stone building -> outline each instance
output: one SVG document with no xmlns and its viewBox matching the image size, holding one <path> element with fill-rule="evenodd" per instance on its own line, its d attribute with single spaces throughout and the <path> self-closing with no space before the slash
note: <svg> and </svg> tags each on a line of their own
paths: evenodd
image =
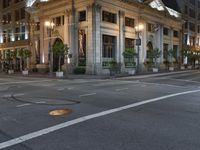
<svg viewBox="0 0 200 150">
<path fill-rule="evenodd" d="M 165 5 L 164 1 L 158 0 L 149 1 L 125 0 L 74 0 L 48 0 L 50 1 L 40 3 L 34 2 L 27 10 L 30 14 L 30 22 L 33 24 L 40 24 L 40 28 L 35 28 L 34 26 L 30 29 L 31 41 L 31 49 L 34 55 L 33 57 L 36 61 L 35 67 L 39 69 L 49 68 L 48 64 L 51 57 L 50 54 L 50 48 L 57 40 L 69 45 L 69 53 L 71 54 L 70 61 L 68 65 L 69 68 L 74 68 L 77 66 L 85 66 L 87 74 L 109 74 L 109 62 L 113 60 L 121 64 L 121 72 L 128 72 L 134 68 L 125 67 L 123 53 L 126 48 L 135 48 L 137 54 L 139 50 L 139 62 L 142 72 L 146 70 L 144 63 L 148 57 L 148 52 L 155 48 L 159 48 L 162 53 L 159 63 L 162 64 L 167 58 L 166 52 L 172 48 L 177 50 L 177 60 L 182 45 L 181 40 L 182 20 L 178 11 Z M 136 39 L 141 39 L 141 46 L 136 46 Z M 57 59 L 54 55 L 52 59 L 55 66 L 57 62 Z M 133 60 L 137 63 L 138 56 Z M 136 31 L 141 27 L 142 31 Z M 56 71 L 56 67 L 54 66 L 54 71 Z"/>
<path fill-rule="evenodd" d="M 199 47 L 200 45 L 200 0 L 176 0 L 179 6 L 180 10 L 182 14 L 182 19 L 184 19 L 183 32 L 183 43 L 184 45 L 188 45 L 196 47 Z"/>
<path fill-rule="evenodd" d="M 13 50 L 19 51 L 19 49 L 30 49 L 30 44 L 29 37 L 30 39 L 29 28 L 30 27 L 29 20 L 29 15 L 25 10 L 26 5 L 24 0 L 0 0 L 0 49 L 1 59 L 5 59 L 6 57 L 6 51 L 8 50 L 15 51 Z M 19 66 L 20 66 L 19 62 L 19 58 L 17 55 L 16 62 L 16 68 L 14 69 L 18 70 L 20 69 Z"/>
</svg>

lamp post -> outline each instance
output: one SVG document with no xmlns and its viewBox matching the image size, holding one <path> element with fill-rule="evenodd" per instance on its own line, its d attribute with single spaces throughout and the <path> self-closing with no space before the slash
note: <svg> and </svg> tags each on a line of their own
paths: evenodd
<svg viewBox="0 0 200 150">
<path fill-rule="evenodd" d="M 137 35 L 136 43 L 137 49 L 137 73 L 141 72 L 140 71 L 140 48 L 141 44 L 140 33 L 142 32 L 143 28 L 144 28 L 142 24 L 140 24 L 135 27 L 135 32 Z"/>
<path fill-rule="evenodd" d="M 47 33 L 49 37 L 48 53 L 49 68 L 49 75 L 52 76 L 53 74 L 53 54 L 51 41 L 52 37 L 52 32 L 54 28 L 54 24 L 51 20 L 51 23 L 50 21 L 46 21 L 45 24 L 45 25 L 47 28 Z"/>
</svg>

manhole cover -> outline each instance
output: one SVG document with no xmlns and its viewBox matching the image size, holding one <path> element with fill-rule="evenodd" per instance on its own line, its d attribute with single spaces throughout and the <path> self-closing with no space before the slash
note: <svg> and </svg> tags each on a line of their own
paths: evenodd
<svg viewBox="0 0 200 150">
<path fill-rule="evenodd" d="M 53 110 L 49 112 L 49 115 L 53 116 L 57 116 L 66 115 L 72 112 L 72 110 L 68 109 L 56 109 L 58 110 Z"/>
</svg>

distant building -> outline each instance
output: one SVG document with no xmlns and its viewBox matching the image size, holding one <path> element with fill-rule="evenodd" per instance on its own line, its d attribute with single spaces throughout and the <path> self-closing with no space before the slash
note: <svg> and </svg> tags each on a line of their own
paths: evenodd
<svg viewBox="0 0 200 150">
<path fill-rule="evenodd" d="M 176 0 L 180 8 L 182 14 L 182 18 L 183 18 L 185 22 L 183 26 L 183 36 L 184 36 L 183 40 L 183 44 L 185 45 L 189 45 L 195 47 L 199 47 L 200 45 L 200 0 Z"/>
<path fill-rule="evenodd" d="M 14 51 L 14 50 L 18 51 L 20 49 L 30 49 L 29 47 L 31 46 L 29 40 L 30 35 L 29 34 L 29 26 L 30 28 L 29 19 L 29 15 L 25 10 L 26 6 L 24 0 L 0 0 L 0 52 L 4 60 L 6 57 L 6 52 L 8 49 Z M 15 69 L 19 70 L 19 60 L 17 56 L 16 61 L 16 67 Z"/>
</svg>

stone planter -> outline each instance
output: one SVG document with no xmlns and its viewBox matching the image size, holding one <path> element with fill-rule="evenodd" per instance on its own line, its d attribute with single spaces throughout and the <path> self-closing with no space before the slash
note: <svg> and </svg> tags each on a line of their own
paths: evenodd
<svg viewBox="0 0 200 150">
<path fill-rule="evenodd" d="M 128 70 L 128 74 L 130 75 L 134 75 L 136 71 L 135 68 L 133 69 Z"/>
<path fill-rule="evenodd" d="M 169 71 L 174 71 L 174 67 L 169 67 Z"/>
<path fill-rule="evenodd" d="M 186 68 L 191 69 L 192 69 L 192 65 L 190 65 Z"/>
<path fill-rule="evenodd" d="M 28 70 L 23 70 L 22 73 L 22 75 L 28 75 Z"/>
<path fill-rule="evenodd" d="M 14 70 L 8 70 L 8 74 L 14 74 Z"/>
<path fill-rule="evenodd" d="M 181 70 L 185 70 L 185 66 L 181 66 Z"/>
<path fill-rule="evenodd" d="M 153 72 L 158 72 L 158 68 L 153 68 L 153 70 L 152 68 Z"/>
<path fill-rule="evenodd" d="M 64 77 L 63 72 L 56 72 L 56 77 L 63 77 L 63 75 Z"/>
</svg>

